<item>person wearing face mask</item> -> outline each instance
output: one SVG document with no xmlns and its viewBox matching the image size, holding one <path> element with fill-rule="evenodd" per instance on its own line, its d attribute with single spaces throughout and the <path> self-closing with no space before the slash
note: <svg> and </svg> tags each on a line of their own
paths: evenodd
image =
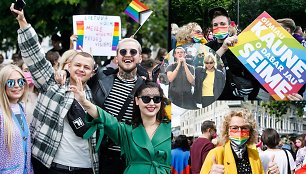
<svg viewBox="0 0 306 174">
<path fill-rule="evenodd" d="M 211 20 L 213 35 L 216 39 L 207 43 L 206 45 L 215 51 L 221 58 L 224 63 L 229 69 L 232 74 L 239 77 L 243 77 L 252 81 L 253 90 L 248 96 L 248 100 L 255 100 L 258 94 L 259 90 L 259 84 L 255 78 L 250 73 L 245 67 L 228 48 L 230 46 L 234 46 L 237 42 L 237 35 L 231 36 L 229 35 L 230 21 L 231 21 L 227 12 L 223 7 L 217 7 L 209 10 L 209 17 Z M 242 97 L 238 97 L 234 95 L 230 85 L 231 84 L 229 75 L 226 72 L 226 83 L 224 89 L 222 93 L 218 99 L 223 100 L 242 100 Z"/>
<path fill-rule="evenodd" d="M 35 108 L 38 97 L 38 93 L 39 94 L 37 89 L 34 85 L 34 82 L 31 74 L 27 66 L 23 61 L 20 68 L 21 68 L 23 72 L 28 85 L 29 85 L 29 87 L 25 103 L 25 110 L 27 114 L 27 118 L 26 118 L 28 123 L 31 123 L 33 117 L 33 113 Z"/>
<path fill-rule="evenodd" d="M 192 174 L 199 174 L 202 166 L 208 153 L 208 152 L 214 148 L 214 144 L 211 141 L 217 137 L 217 133 L 216 127 L 214 122 L 209 120 L 207 120 L 202 123 L 201 128 L 202 135 L 199 136 L 193 143 L 190 149 L 190 155 L 192 167 L 191 168 Z"/>
<path fill-rule="evenodd" d="M 221 174 L 225 173 L 236 174 L 248 174 L 252 173 L 257 174 L 263 174 L 264 172 L 263 168 L 258 152 L 256 148 L 254 148 L 256 140 L 257 135 L 256 126 L 256 122 L 253 115 L 246 109 L 240 109 L 242 110 L 232 111 L 227 115 L 224 118 L 221 135 L 223 140 L 223 146 L 216 147 L 209 152 L 203 164 L 201 169 L 200 174 Z M 278 167 L 275 162 L 273 158 L 271 158 L 268 163 L 268 174 L 280 174 Z"/>
<path fill-rule="evenodd" d="M 195 22 L 191 22 L 185 25 L 184 25 L 178 29 L 176 36 L 177 43 L 176 46 L 179 46 L 190 43 L 199 43 L 206 44 L 207 42 L 207 41 L 204 36 L 203 33 L 201 26 L 197 23 Z"/>
<path fill-rule="evenodd" d="M 295 141 L 295 146 L 297 147 L 296 160 L 296 164 L 297 168 L 299 168 L 306 164 L 306 160 L 305 155 L 306 157 L 306 153 L 305 140 L 304 142 L 303 137 L 298 137 Z"/>
</svg>

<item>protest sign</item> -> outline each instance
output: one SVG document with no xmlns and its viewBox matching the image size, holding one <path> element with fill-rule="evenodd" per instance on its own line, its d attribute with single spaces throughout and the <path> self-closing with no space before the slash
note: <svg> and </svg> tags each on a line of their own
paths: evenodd
<svg viewBox="0 0 306 174">
<path fill-rule="evenodd" d="M 79 50 L 79 46 L 81 46 L 85 52 L 90 53 L 95 56 L 116 56 L 116 50 L 118 43 L 121 38 L 121 20 L 119 16 L 92 15 L 73 15 L 73 30 L 75 35 L 77 35 L 77 41 L 74 49 Z"/>
<path fill-rule="evenodd" d="M 286 96 L 293 93 L 297 93 L 301 87 L 305 84 L 306 76 L 306 49 L 271 17 L 267 12 L 264 12 L 244 30 L 238 35 L 238 42 L 235 46 L 230 48 L 230 49 L 242 63 L 253 75 L 271 95 L 276 100 L 287 100 Z"/>
</svg>

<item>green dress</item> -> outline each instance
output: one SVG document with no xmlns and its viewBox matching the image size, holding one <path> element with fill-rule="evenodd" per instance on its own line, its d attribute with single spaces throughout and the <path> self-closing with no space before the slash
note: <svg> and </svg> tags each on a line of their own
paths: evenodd
<svg viewBox="0 0 306 174">
<path fill-rule="evenodd" d="M 135 174 L 139 173 L 146 174 L 170 174 L 171 156 L 171 123 L 161 123 L 157 129 L 151 141 L 147 134 L 143 125 L 141 123 L 138 127 L 134 128 L 130 125 L 120 122 L 113 116 L 97 106 L 99 115 L 99 118 L 93 120 L 88 124 L 92 124 L 92 127 L 99 127 L 100 131 L 103 137 L 103 128 L 105 133 L 117 144 L 121 146 L 121 154 L 125 154 L 127 166 L 123 174 Z M 100 158 L 103 158 L 103 154 L 101 154 Z"/>
</svg>

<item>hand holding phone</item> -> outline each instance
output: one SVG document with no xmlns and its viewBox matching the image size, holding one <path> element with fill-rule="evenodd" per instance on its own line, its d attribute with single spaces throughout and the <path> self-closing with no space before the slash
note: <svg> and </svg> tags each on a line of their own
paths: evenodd
<svg viewBox="0 0 306 174">
<path fill-rule="evenodd" d="M 14 9 L 18 10 L 19 11 L 23 10 L 23 8 L 24 8 L 26 4 L 24 0 L 16 0 L 16 3 L 14 5 Z M 16 17 L 18 16 L 19 15 L 14 12 L 12 12 L 15 17 Z"/>
</svg>

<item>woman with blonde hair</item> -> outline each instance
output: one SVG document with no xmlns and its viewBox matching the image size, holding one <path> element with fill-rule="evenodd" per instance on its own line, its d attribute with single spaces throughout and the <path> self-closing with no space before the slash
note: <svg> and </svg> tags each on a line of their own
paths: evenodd
<svg viewBox="0 0 306 174">
<path fill-rule="evenodd" d="M 0 154 L 1 158 L 0 167 L 0 173 L 5 174 L 29 174 L 33 173 L 31 161 L 31 153 L 30 134 L 28 126 L 26 120 L 25 115 L 24 106 L 22 102 L 26 96 L 26 92 L 28 89 L 28 85 L 26 81 L 23 73 L 20 68 L 14 65 L 7 65 L 0 70 L 0 90 L 1 94 L 0 101 Z"/>
<path fill-rule="evenodd" d="M 195 81 L 194 94 L 193 94 L 197 102 L 197 103 L 201 103 L 203 108 L 209 105 L 218 99 L 222 92 L 225 84 L 225 76 L 222 71 L 218 70 L 217 67 L 217 63 L 216 58 L 211 55 L 207 55 L 206 56 L 204 52 L 198 54 L 202 54 L 203 60 L 202 60 L 205 65 L 204 67 L 200 66 L 196 67 L 195 72 Z"/>
<path fill-rule="evenodd" d="M 260 173 L 264 173 L 263 167 L 257 150 L 253 147 L 256 141 L 257 130 L 256 132 L 256 123 L 253 114 L 248 111 L 248 110 L 245 109 L 237 111 L 232 111 L 224 118 L 222 130 L 221 134 L 223 141 L 223 146 L 217 147 L 209 152 L 205 160 L 200 173 L 203 174 L 214 174 L 233 173 L 239 174 L 254 173 L 258 174 Z M 269 174 L 279 174 L 279 170 L 275 162 L 271 159 L 268 165 Z"/>
<path fill-rule="evenodd" d="M 65 51 L 61 57 L 60 57 L 58 61 L 59 61 L 59 65 L 58 70 L 61 70 L 68 69 L 68 65 L 72 59 L 78 52 L 75 50 L 72 49 L 70 50 Z"/>
<path fill-rule="evenodd" d="M 200 25 L 194 22 L 187 23 L 189 24 L 184 25 L 178 29 L 176 36 L 177 44 L 176 46 L 180 46 L 189 43 L 199 43 L 206 44 L 207 42 L 207 41 L 204 36 L 203 33 L 202 29 Z"/>
</svg>

